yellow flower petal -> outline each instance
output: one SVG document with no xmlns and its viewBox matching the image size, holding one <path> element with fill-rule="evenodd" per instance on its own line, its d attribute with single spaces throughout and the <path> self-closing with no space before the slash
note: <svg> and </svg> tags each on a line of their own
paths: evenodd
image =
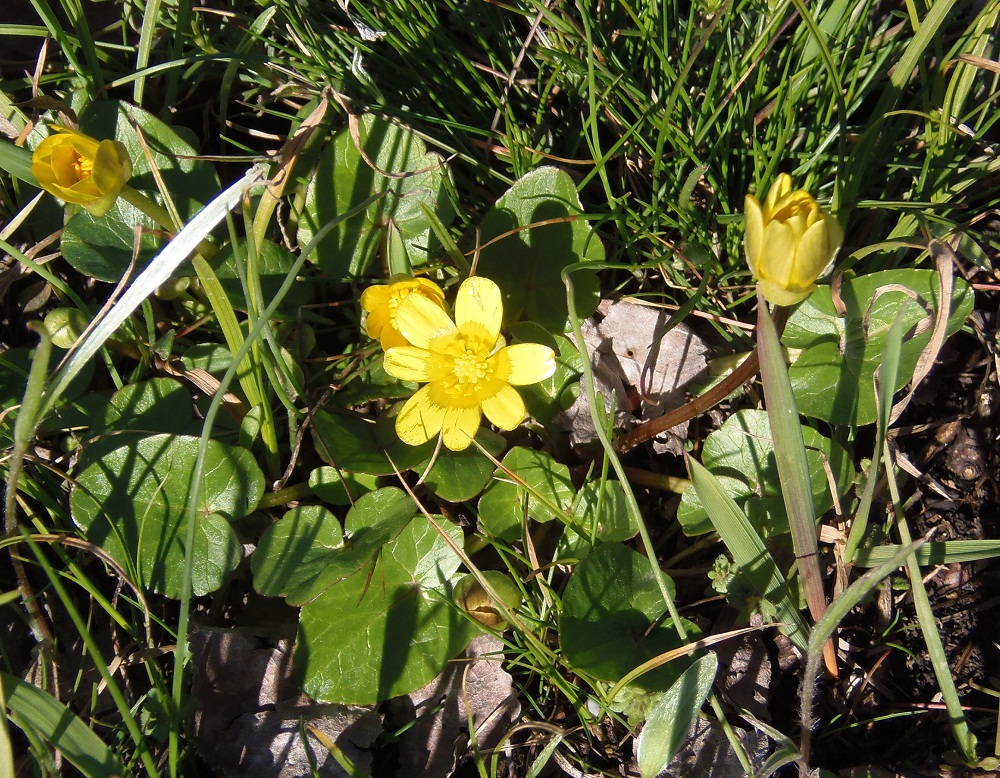
<svg viewBox="0 0 1000 778">
<path fill-rule="evenodd" d="M 384 363 L 384 369 L 390 375 L 403 381 L 425 382 L 429 381 L 428 366 L 430 355 L 427 350 L 411 346 L 392 347 L 385 352 Z"/>
<path fill-rule="evenodd" d="M 435 282 L 423 277 L 417 277 L 411 280 L 415 283 L 414 291 L 432 300 L 440 303 L 443 308 L 444 298 L 444 292 Z"/>
<path fill-rule="evenodd" d="M 523 400 L 515 389 L 508 385 L 504 385 L 496 395 L 482 402 L 482 410 L 491 423 L 503 430 L 513 430 L 523 421 L 526 415 L 526 410 Z"/>
<path fill-rule="evenodd" d="M 385 351 L 397 347 L 410 345 L 406 338 L 400 332 L 390 325 L 382 329 L 379 339 L 381 347 Z"/>
<path fill-rule="evenodd" d="M 442 427 L 444 445 L 452 451 L 461 451 L 468 447 L 479 428 L 481 421 L 481 409 L 477 406 L 470 408 L 448 408 L 445 412 Z"/>
<path fill-rule="evenodd" d="M 793 305 L 806 297 L 816 288 L 815 281 L 832 261 L 842 242 L 843 232 L 836 220 L 824 212 L 812 196 L 804 190 L 793 190 L 790 176 L 781 173 L 770 188 L 763 209 L 751 194 L 745 198 L 746 232 L 744 242 L 747 261 L 752 273 L 758 278 L 761 291 L 767 300 L 776 305 Z"/>
<path fill-rule="evenodd" d="M 444 293 L 434 282 L 423 278 L 415 278 L 404 275 L 395 275 L 388 284 L 369 287 L 362 292 L 360 300 L 361 307 L 366 312 L 365 327 L 367 334 L 374 339 L 379 339 L 384 350 L 397 346 L 408 345 L 408 340 L 396 329 L 395 314 L 401 301 L 412 294 L 426 297 L 443 309 L 444 305 Z"/>
<path fill-rule="evenodd" d="M 791 227 L 781 222 L 773 221 L 765 225 L 763 236 L 761 258 L 757 264 L 758 277 L 762 280 L 768 280 L 781 285 L 787 285 L 795 259 L 796 249 L 796 243 Z"/>
<path fill-rule="evenodd" d="M 764 214 L 765 220 L 772 218 L 775 210 L 780 200 L 786 196 L 792 189 L 792 178 L 787 174 L 783 173 L 778 175 L 768 192 L 764 208 Z"/>
<path fill-rule="evenodd" d="M 441 431 L 447 409 L 430 401 L 430 386 L 425 386 L 410 398 L 406 402 L 396 418 L 395 427 L 397 434 L 402 441 L 410 445 L 421 445 L 437 435 Z"/>
<path fill-rule="evenodd" d="M 503 314 L 502 296 L 499 287 L 490 279 L 480 276 L 473 276 L 462 283 L 458 292 L 455 305 L 455 322 L 460 329 L 470 323 L 477 323 L 495 340 L 499 335 Z"/>
<path fill-rule="evenodd" d="M 110 139 L 99 141 L 69 128 L 53 125 L 54 133 L 41 141 L 32 155 L 32 172 L 41 187 L 68 203 L 77 204 L 95 215 L 103 215 L 111 208 L 132 172 L 132 163 L 124 144 Z"/>
<path fill-rule="evenodd" d="M 455 325 L 444 310 L 430 300 L 420 295 L 411 294 L 401 302 L 396 313 L 396 327 L 411 345 L 426 349 L 433 338 L 453 332 Z"/>
<path fill-rule="evenodd" d="M 761 278 L 758 282 L 760 289 L 765 298 L 773 304 L 783 306 L 789 306 L 794 305 L 808 297 L 816 287 L 815 283 L 810 285 L 805 289 L 797 290 L 792 290 L 783 285 L 772 282 Z"/>
<path fill-rule="evenodd" d="M 531 343 L 521 343 L 507 347 L 498 352 L 497 357 L 502 369 L 498 369 L 498 373 L 506 373 L 506 381 L 510 384 L 517 386 L 532 384 L 542 381 L 552 376 L 556 367 L 554 352 L 549 347 Z"/>
<path fill-rule="evenodd" d="M 390 317 L 388 305 L 376 308 L 367 314 L 365 321 L 365 328 L 367 335 L 373 339 L 380 339 L 383 333 L 390 324 Z M 405 344 L 406 339 L 402 339 Z"/>
<path fill-rule="evenodd" d="M 761 253 L 763 241 L 764 220 L 758 199 L 752 195 L 746 195 L 744 205 L 745 230 L 744 245 L 747 262 L 752 273 L 757 276 L 757 266 Z"/>
<path fill-rule="evenodd" d="M 824 222 L 818 222 L 807 229 L 798 241 L 796 261 L 790 281 L 792 286 L 801 288 L 810 285 L 820 274 L 824 269 L 832 256 L 829 243 L 829 233 Z"/>
<path fill-rule="evenodd" d="M 384 292 L 367 292 L 362 295 L 361 306 L 369 311 L 369 323 L 384 324 L 380 337 L 384 345 L 396 329 L 409 343 L 387 347 L 383 363 L 387 373 L 401 379 L 425 384 L 401 409 L 396 419 L 396 430 L 401 440 L 412 445 L 422 444 L 440 432 L 445 446 L 458 452 L 467 448 L 478 430 L 484 413 L 492 423 L 504 430 L 514 429 L 526 417 L 525 403 L 513 386 L 538 382 L 551 376 L 556 368 L 553 350 L 538 344 L 519 344 L 508 347 L 498 331 L 503 317 L 501 290 L 489 279 L 474 277 L 461 284 L 456 305 L 456 325 L 443 310 L 443 297 L 425 296 L 411 278 L 391 283 L 387 301 Z M 378 319 L 377 310 L 388 309 L 388 323 Z"/>
<path fill-rule="evenodd" d="M 370 314 L 384 307 L 387 307 L 391 293 L 388 285 L 374 285 L 366 288 L 362 293 L 359 300 L 361 307 L 365 312 Z"/>
</svg>

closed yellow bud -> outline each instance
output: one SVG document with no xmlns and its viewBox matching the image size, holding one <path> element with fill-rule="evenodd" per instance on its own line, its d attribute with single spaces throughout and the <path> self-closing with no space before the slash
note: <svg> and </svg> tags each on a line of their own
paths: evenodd
<svg viewBox="0 0 1000 778">
<path fill-rule="evenodd" d="M 53 125 L 54 133 L 41 141 L 32 156 L 32 172 L 40 187 L 68 203 L 78 204 L 94 216 L 102 216 L 111 208 L 132 172 L 132 162 L 124 144 L 108 139 L 100 141 L 69 128 Z"/>
<path fill-rule="evenodd" d="M 802 190 L 792 190 L 792 179 L 786 174 L 780 174 L 772 186 L 762 207 L 752 194 L 745 197 L 745 250 L 748 264 L 765 298 L 773 304 L 787 306 L 794 305 L 807 297 L 816 287 L 815 280 L 832 261 L 842 242 L 843 232 L 836 219 L 823 211 L 811 195 Z"/>
</svg>

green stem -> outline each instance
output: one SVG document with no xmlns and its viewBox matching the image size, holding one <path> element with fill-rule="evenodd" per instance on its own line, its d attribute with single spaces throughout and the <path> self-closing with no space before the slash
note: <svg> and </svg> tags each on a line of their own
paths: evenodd
<svg viewBox="0 0 1000 778">
<path fill-rule="evenodd" d="M 969 729 L 948 663 L 947 655 L 940 637 L 932 607 L 924 585 L 915 553 L 911 550 L 906 559 L 906 563 L 914 606 L 935 675 L 946 707 L 953 736 L 962 756 L 970 766 L 976 763 L 977 740 Z M 907 547 L 913 542 L 901 506 L 901 501 L 895 477 L 889 440 L 884 442 L 883 454 L 887 478 L 897 530 L 902 544 Z"/>
<path fill-rule="evenodd" d="M 150 198 L 129 186 L 125 184 L 119 194 L 120 198 L 139 210 L 172 235 L 183 226 L 175 223 L 168 211 Z M 218 254 L 218 249 L 207 240 L 202 240 L 197 247 L 197 252 L 207 259 L 212 261 Z"/>
<path fill-rule="evenodd" d="M 283 506 L 290 502 L 304 499 L 309 497 L 313 494 L 308 484 L 303 483 L 286 487 L 274 492 L 266 494 L 262 497 L 257 507 L 258 511 Z"/>
<path fill-rule="evenodd" d="M 202 240 L 197 247 L 197 255 L 193 262 L 195 270 L 223 332 L 229 351 L 235 355 L 244 337 L 234 311 L 209 262 L 218 256 L 218 249 L 206 240 Z M 252 407 L 260 407 L 264 416 L 261 428 L 262 439 L 264 443 L 266 464 L 272 473 L 277 470 L 277 436 L 260 369 L 256 369 L 258 362 L 251 356 L 241 365 L 239 376 L 240 384 Z M 121 190 L 120 197 L 172 233 L 180 228 L 166 209 L 145 195 L 126 185 Z"/>
</svg>

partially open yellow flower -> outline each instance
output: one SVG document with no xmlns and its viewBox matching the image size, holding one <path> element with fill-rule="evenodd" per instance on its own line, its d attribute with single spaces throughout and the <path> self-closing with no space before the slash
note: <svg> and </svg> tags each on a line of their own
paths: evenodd
<svg viewBox="0 0 1000 778">
<path fill-rule="evenodd" d="M 524 402 L 513 386 L 532 384 L 550 377 L 556 368 L 553 350 L 543 345 L 526 343 L 505 346 L 499 332 L 503 313 L 501 293 L 495 282 L 483 277 L 472 277 L 462 283 L 456 299 L 454 324 L 444 311 L 427 297 L 411 294 L 399 305 L 396 315 L 399 330 L 410 344 L 386 350 L 384 365 L 387 373 L 402 380 L 426 383 L 404 405 L 396 419 L 396 432 L 409 445 L 420 445 L 442 432 L 445 447 L 455 451 L 466 449 L 479 428 L 483 414 L 495 425 L 504 430 L 513 430 L 524 420 L 526 413 Z"/>
<path fill-rule="evenodd" d="M 792 191 L 792 179 L 786 174 L 780 174 L 768 193 L 763 208 L 752 194 L 745 197 L 745 251 L 750 270 L 758 280 L 761 291 L 766 299 L 774 304 L 788 306 L 804 300 L 816 287 L 815 280 L 832 261 L 842 242 L 843 232 L 837 221 L 823 211 L 811 195 L 802 190 Z"/>
<path fill-rule="evenodd" d="M 407 345 L 408 341 L 400 332 L 397 326 L 397 313 L 400 303 L 411 295 L 423 296 L 443 311 L 445 310 L 444 293 L 434 282 L 424 278 L 415 278 L 404 275 L 392 276 L 388 284 L 368 287 L 361 295 L 360 303 L 367 316 L 365 324 L 367 333 L 371 338 L 380 340 L 383 349 L 399 346 Z"/>
<path fill-rule="evenodd" d="M 108 139 L 100 141 L 67 127 L 52 125 L 54 133 L 41 141 L 32 156 L 32 172 L 41 187 L 68 203 L 78 204 L 94 216 L 102 216 L 111 208 L 132 172 L 132 162 L 124 144 Z"/>
</svg>

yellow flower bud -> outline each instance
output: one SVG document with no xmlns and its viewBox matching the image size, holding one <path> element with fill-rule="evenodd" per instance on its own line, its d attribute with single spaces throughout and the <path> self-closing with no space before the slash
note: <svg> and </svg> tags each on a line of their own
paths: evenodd
<svg viewBox="0 0 1000 778">
<path fill-rule="evenodd" d="M 815 280 L 832 261 L 842 242 L 843 232 L 837 221 L 823 211 L 811 195 L 802 190 L 792 190 L 792 179 L 786 174 L 781 174 L 771 187 L 762 208 L 756 197 L 748 194 L 745 199 L 745 251 L 750 270 L 758 280 L 760 289 L 766 299 L 776 305 L 791 306 L 806 298 L 816 287 Z"/>
<path fill-rule="evenodd" d="M 78 204 L 94 216 L 102 216 L 111 208 L 132 172 L 132 162 L 124 144 L 108 139 L 99 141 L 69 128 L 53 124 L 54 133 L 41 141 L 32 156 L 32 172 L 40 187 L 68 203 Z"/>
<path fill-rule="evenodd" d="M 383 349 L 387 350 L 392 347 L 408 345 L 408 341 L 399 331 L 397 324 L 397 311 L 400 303 L 410 295 L 419 295 L 431 301 L 444 312 L 445 306 L 444 293 L 437 284 L 427 278 L 416 278 L 404 275 L 396 275 L 391 278 L 387 284 L 368 287 L 362 294 L 360 300 L 361 307 L 367 313 L 366 332 L 371 338 L 380 340 Z"/>
</svg>

